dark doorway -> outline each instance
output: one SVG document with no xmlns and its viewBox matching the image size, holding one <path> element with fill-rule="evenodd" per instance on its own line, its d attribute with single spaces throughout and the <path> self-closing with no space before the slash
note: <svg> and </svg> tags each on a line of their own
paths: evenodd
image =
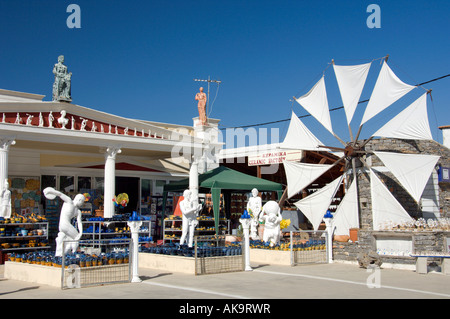
<svg viewBox="0 0 450 319">
<path fill-rule="evenodd" d="M 139 200 L 139 182 L 140 178 L 136 177 L 116 177 L 115 182 L 115 195 L 122 193 L 128 194 L 129 202 L 127 206 L 120 212 L 127 213 L 132 213 L 133 211 L 137 211 L 138 204 Z"/>
</svg>

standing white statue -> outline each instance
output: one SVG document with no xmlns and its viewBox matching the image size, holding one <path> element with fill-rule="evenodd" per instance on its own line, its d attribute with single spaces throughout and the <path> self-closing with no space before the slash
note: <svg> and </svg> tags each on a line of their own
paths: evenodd
<svg viewBox="0 0 450 319">
<path fill-rule="evenodd" d="M 257 228 L 259 224 L 259 217 L 261 210 L 262 206 L 262 202 L 261 197 L 258 196 L 258 190 L 255 188 L 251 190 L 252 196 L 248 201 L 247 204 L 247 211 L 251 214 L 252 218 L 251 224 L 250 235 L 251 239 L 255 240 L 259 239 L 258 233 L 257 232 Z"/>
<path fill-rule="evenodd" d="M 48 117 L 48 122 L 49 122 L 48 126 L 49 128 L 53 128 L 53 123 L 54 117 L 52 113 L 52 111 L 50 111 Z"/>
<path fill-rule="evenodd" d="M 17 113 L 16 117 L 15 124 L 22 124 L 22 119 L 20 115 L 20 113 Z"/>
<path fill-rule="evenodd" d="M 9 189 L 9 184 L 7 179 L 5 179 L 3 188 L 2 189 L 0 193 L 0 216 L 6 218 L 10 218 L 12 209 L 11 208 L 11 192 Z"/>
<path fill-rule="evenodd" d="M 56 198 L 56 196 L 60 197 L 64 202 L 61 209 L 59 224 L 59 232 L 56 241 L 56 249 L 55 256 L 61 256 L 69 251 L 76 252 L 78 245 L 78 241 L 81 237 L 83 233 L 83 228 L 81 220 L 81 213 L 80 209 L 86 199 L 83 194 L 77 194 L 73 200 L 68 196 L 50 187 L 46 187 L 43 192 L 46 198 L 52 200 Z M 77 219 L 78 230 L 72 225 L 72 221 L 73 217 Z M 66 245 L 64 252 L 62 250 L 64 240 L 73 241 Z"/>
<path fill-rule="evenodd" d="M 268 201 L 263 207 L 261 212 L 260 221 L 264 221 L 265 225 L 263 239 L 264 242 L 270 242 L 271 247 L 280 243 L 280 231 L 281 233 L 280 224 L 282 217 L 279 205 L 276 201 Z"/>
<path fill-rule="evenodd" d="M 41 111 L 39 114 L 39 127 L 43 127 L 44 125 L 44 119 Z"/>
<path fill-rule="evenodd" d="M 188 247 L 193 247 L 193 240 L 195 228 L 198 224 L 197 215 L 201 209 L 202 205 L 198 203 L 198 198 L 192 198 L 192 192 L 189 190 L 185 190 L 183 194 L 184 199 L 180 203 L 180 209 L 182 213 L 182 235 L 180 239 L 180 245 L 183 245 L 187 238 L 188 243 Z"/>
</svg>

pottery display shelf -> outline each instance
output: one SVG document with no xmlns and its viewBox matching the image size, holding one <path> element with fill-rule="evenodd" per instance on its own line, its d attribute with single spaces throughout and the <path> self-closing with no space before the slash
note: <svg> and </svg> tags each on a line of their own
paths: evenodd
<svg viewBox="0 0 450 319">
<path fill-rule="evenodd" d="M 48 243 L 48 222 L 36 222 L 34 223 L 6 223 L 0 224 L 0 252 L 2 256 L 1 260 L 4 261 L 6 254 L 17 251 L 28 251 L 42 249 L 49 249 L 50 247 Z"/>
</svg>

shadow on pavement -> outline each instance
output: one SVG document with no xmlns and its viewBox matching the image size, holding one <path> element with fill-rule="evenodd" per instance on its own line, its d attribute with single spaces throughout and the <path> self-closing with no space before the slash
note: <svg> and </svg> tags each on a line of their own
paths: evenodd
<svg viewBox="0 0 450 319">
<path fill-rule="evenodd" d="M 153 279 L 160 277 L 166 276 L 168 275 L 172 275 L 172 273 L 163 273 L 159 274 L 155 276 L 139 276 L 139 278 L 143 281 Z"/>
<path fill-rule="evenodd" d="M 6 292 L 0 293 L 0 295 L 3 295 L 15 293 L 23 291 L 31 290 L 41 288 L 38 286 L 32 286 L 34 287 L 30 287 L 22 288 L 17 290 Z"/>
</svg>

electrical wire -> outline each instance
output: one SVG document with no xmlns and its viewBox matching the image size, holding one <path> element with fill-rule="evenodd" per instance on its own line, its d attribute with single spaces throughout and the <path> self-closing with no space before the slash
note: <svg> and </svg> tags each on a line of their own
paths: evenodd
<svg viewBox="0 0 450 319">
<path fill-rule="evenodd" d="M 290 119 L 291 118 L 285 119 L 268 122 L 240 126 L 232 127 L 223 127 L 219 129 L 225 129 L 247 128 L 250 127 L 263 126 L 273 124 L 289 121 L 290 121 Z M 450 74 L 448 74 L 443 76 L 426 81 L 415 85 L 413 86 L 421 86 L 425 84 L 431 83 L 436 81 L 441 80 L 447 77 L 450 77 Z M 345 106 L 339 106 L 341 107 L 336 107 L 329 110 L 331 111 L 329 112 L 334 111 L 345 108 L 343 107 Z M 364 100 L 362 100 L 357 103 L 359 104 L 365 103 L 369 101 L 369 99 L 368 99 Z M 298 116 L 299 118 L 303 118 L 311 116 L 310 114 L 305 114 L 307 115 Z"/>
<path fill-rule="evenodd" d="M 210 107 L 210 109 L 207 116 L 209 118 L 212 111 L 212 110 L 214 103 L 215 102 L 218 95 L 219 87 L 220 87 L 220 83 L 216 83 L 219 85 L 217 85 L 215 97 Z"/>
</svg>

